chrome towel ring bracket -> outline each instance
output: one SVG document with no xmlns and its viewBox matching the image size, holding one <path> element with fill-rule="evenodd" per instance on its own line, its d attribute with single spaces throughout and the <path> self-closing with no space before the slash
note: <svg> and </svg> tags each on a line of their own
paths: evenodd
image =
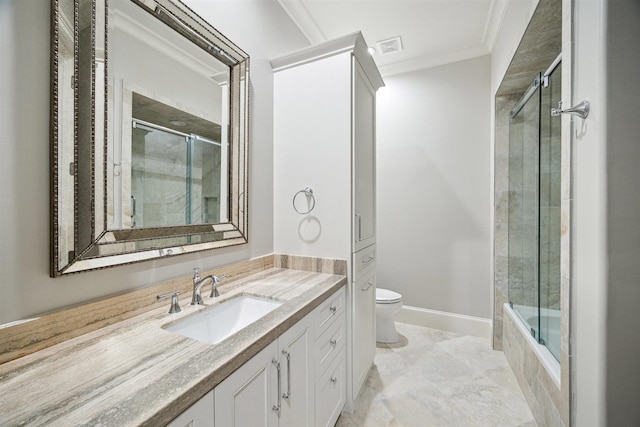
<svg viewBox="0 0 640 427">
<path fill-rule="evenodd" d="M 312 187 L 305 187 L 304 189 L 300 190 L 294 194 L 292 202 L 294 210 L 299 214 L 304 215 L 309 214 L 314 208 L 316 202 Z M 311 205 L 307 211 L 300 211 L 296 206 L 296 199 L 302 192 L 307 198 L 307 199 L 311 198 Z"/>
</svg>

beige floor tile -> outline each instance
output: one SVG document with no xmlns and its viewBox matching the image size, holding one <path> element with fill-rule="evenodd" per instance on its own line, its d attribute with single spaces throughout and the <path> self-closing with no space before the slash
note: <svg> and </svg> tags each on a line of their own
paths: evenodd
<svg viewBox="0 0 640 427">
<path fill-rule="evenodd" d="M 336 425 L 342 427 L 375 427 L 379 426 L 418 427 L 465 427 L 469 426 L 536 427 L 532 415 L 502 352 L 493 350 L 487 340 L 433 329 L 398 323 L 399 342 L 394 344 L 379 344 L 373 367 L 362 390 L 353 414 L 342 414 Z"/>
</svg>

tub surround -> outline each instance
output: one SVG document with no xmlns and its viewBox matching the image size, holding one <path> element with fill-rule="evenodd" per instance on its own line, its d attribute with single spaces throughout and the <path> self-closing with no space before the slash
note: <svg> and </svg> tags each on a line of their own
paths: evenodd
<svg viewBox="0 0 640 427">
<path fill-rule="evenodd" d="M 272 255 L 240 264 L 254 269 L 251 275 L 243 274 L 239 265 L 216 269 L 215 274 L 231 274 L 229 282 L 220 287 L 221 297 L 212 300 L 206 296 L 204 307 L 190 307 L 191 289 L 190 277 L 185 278 L 54 313 L 6 329 L 21 329 L 19 334 L 8 334 L 26 341 L 30 334 L 41 339 L 36 332 L 43 319 L 52 319 L 56 325 L 44 335 L 50 338 L 36 340 L 36 346 L 50 346 L 17 359 L 20 350 L 16 348 L 9 352 L 15 359 L 0 365 L 0 393 L 3 397 L 0 420 L 9 424 L 52 425 L 63 424 L 82 425 L 164 425 L 181 413 L 346 283 L 345 275 L 311 271 L 321 269 L 346 270 L 346 262 Z M 210 346 L 165 330 L 166 325 L 239 294 L 252 294 L 284 301 L 280 307 L 218 345 Z M 182 292 L 180 302 L 182 312 L 168 315 L 169 301 L 149 303 L 162 290 L 175 290 L 177 284 Z M 274 267 L 276 263 L 306 266 L 306 271 Z M 99 312 L 93 322 L 101 325 L 93 329 L 90 313 L 93 306 Z M 71 338 L 75 324 L 83 335 Z M 109 312 L 118 320 L 107 320 Z"/>
<path fill-rule="evenodd" d="M 533 345 L 543 347 L 539 344 L 529 342 L 529 338 L 522 331 L 523 327 L 519 325 L 514 312 L 504 305 L 504 354 L 530 407 L 536 421 L 540 426 L 569 426 L 569 388 L 568 373 L 566 369 L 553 372 L 553 364 L 557 363 L 549 352 L 546 361 L 533 349 Z M 567 366 L 569 362 L 566 353 L 562 352 L 561 366 Z M 547 348 L 539 348 L 539 352 L 548 352 Z"/>
</svg>

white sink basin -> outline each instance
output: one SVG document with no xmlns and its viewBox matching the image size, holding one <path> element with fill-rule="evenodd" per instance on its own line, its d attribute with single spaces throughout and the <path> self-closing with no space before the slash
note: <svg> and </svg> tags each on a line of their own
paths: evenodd
<svg viewBox="0 0 640 427">
<path fill-rule="evenodd" d="M 248 295 L 242 295 L 227 300 L 216 306 L 184 319 L 166 328 L 170 331 L 209 344 L 215 344 L 220 342 L 279 307 L 283 303 L 274 300 Z"/>
</svg>

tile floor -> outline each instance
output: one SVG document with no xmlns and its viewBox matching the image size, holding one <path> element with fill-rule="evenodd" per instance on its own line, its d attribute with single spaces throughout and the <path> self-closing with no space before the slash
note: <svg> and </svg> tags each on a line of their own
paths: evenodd
<svg viewBox="0 0 640 427">
<path fill-rule="evenodd" d="M 473 426 L 536 427 L 535 422 L 516 380 L 502 352 L 492 350 L 488 341 L 484 339 L 401 323 L 396 323 L 401 341 L 391 345 L 378 344 L 373 367 L 351 414 L 343 413 L 337 422 L 336 427 L 370 427 L 383 426 L 422 427 L 464 427 Z"/>
</svg>

